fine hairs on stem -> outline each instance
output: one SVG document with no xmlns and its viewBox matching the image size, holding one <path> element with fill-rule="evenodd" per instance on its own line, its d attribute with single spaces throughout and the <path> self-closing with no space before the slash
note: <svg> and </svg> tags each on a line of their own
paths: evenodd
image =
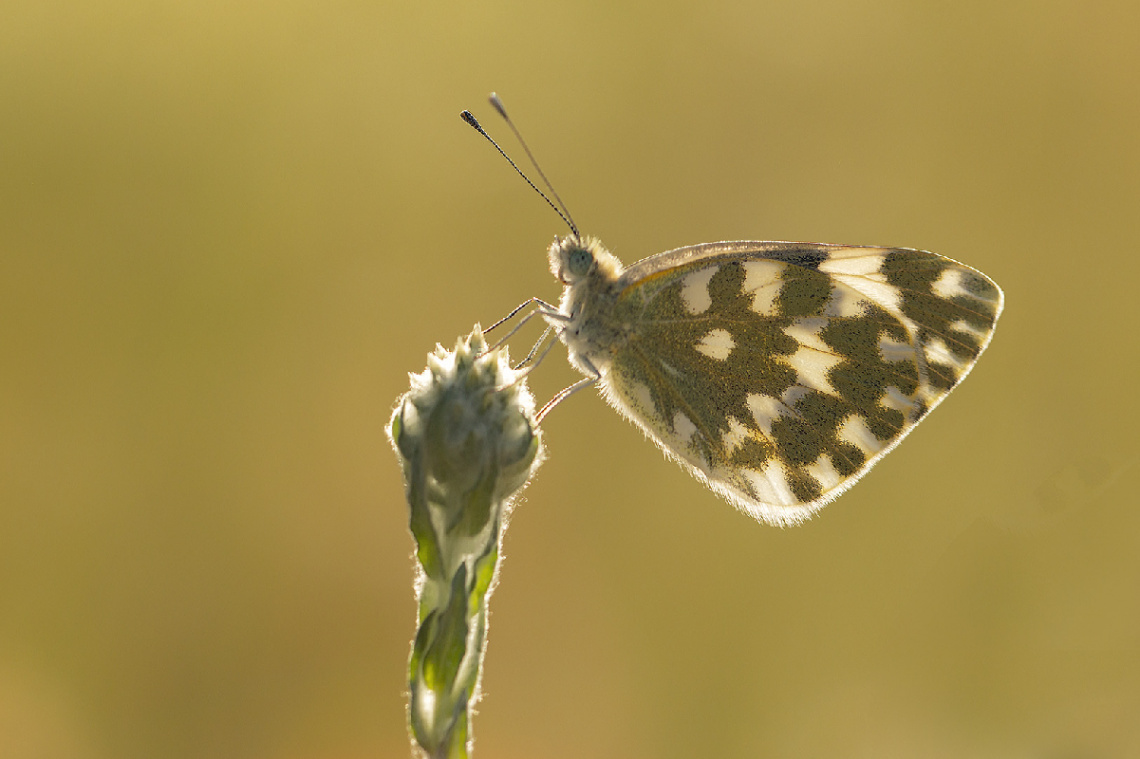
<svg viewBox="0 0 1140 759">
<path fill-rule="evenodd" d="M 404 471 L 410 530 L 416 543 L 418 624 L 409 662 L 409 729 L 417 754 L 428 759 L 467 759 L 472 749 L 471 710 L 477 699 L 487 632 L 487 603 L 495 583 L 503 533 L 512 504 L 542 461 L 542 443 L 534 416 L 534 403 L 524 380 L 516 377 L 505 348 L 489 349 L 477 324 L 471 335 L 458 341 L 455 350 L 439 348 L 428 357 L 428 368 L 411 378 L 411 389 L 398 400 L 388 432 Z"/>
</svg>

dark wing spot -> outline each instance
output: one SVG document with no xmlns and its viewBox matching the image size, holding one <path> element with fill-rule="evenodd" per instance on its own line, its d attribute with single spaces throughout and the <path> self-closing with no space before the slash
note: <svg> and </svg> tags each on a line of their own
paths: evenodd
<svg viewBox="0 0 1140 759">
<path fill-rule="evenodd" d="M 790 469 L 787 474 L 788 484 L 792 492 L 800 502 L 807 503 L 816 500 L 822 493 L 822 487 L 818 480 L 806 472 L 800 469 Z"/>
</svg>

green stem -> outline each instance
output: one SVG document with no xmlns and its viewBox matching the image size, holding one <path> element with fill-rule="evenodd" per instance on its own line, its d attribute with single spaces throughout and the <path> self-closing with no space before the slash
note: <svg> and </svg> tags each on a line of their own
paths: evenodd
<svg viewBox="0 0 1140 759">
<path fill-rule="evenodd" d="M 494 587 L 504 525 L 512 503 L 542 460 L 540 435 L 533 417 L 533 398 L 509 364 L 505 348 L 488 351 L 479 326 L 452 351 L 437 347 L 423 373 L 412 376 L 412 389 L 398 401 L 388 433 L 404 470 L 411 533 L 416 543 L 418 626 L 409 663 L 409 730 L 421 756 L 433 759 L 467 759 L 471 750 L 471 712 L 477 699 L 487 630 L 487 602 Z"/>
</svg>

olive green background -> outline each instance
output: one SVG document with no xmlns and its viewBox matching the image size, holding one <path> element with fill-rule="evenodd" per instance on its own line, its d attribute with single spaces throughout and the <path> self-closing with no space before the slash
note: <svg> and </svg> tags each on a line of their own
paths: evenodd
<svg viewBox="0 0 1140 759">
<path fill-rule="evenodd" d="M 394 402 L 429 351 L 533 296 L 558 297 L 543 251 L 566 228 L 457 115 L 469 107 L 518 159 L 524 158 L 484 99 L 497 89 L 581 225 L 627 262 L 680 245 L 724 239 L 778 239 L 923 247 L 974 265 L 1004 286 L 1008 304 L 991 348 L 967 382 L 896 452 L 812 523 L 786 531 L 756 524 L 701 488 L 589 392 L 570 399 L 544 423 L 549 456 L 512 519 L 492 615 L 476 757 L 1123 757 L 1140 755 L 1140 561 L 1137 249 L 1140 202 L 1140 12 L 1134 2 L 412 3 L 14 2 L 0 27 L 0 754 L 6 757 L 347 759 L 408 756 L 403 688 L 415 610 L 401 475 L 383 432 Z M 558 347 L 532 381 L 542 400 L 575 378 Z"/>
</svg>

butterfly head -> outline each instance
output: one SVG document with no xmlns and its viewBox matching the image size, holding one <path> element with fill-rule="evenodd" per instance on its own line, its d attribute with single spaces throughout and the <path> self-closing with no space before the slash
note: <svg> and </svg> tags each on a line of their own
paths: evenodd
<svg viewBox="0 0 1140 759">
<path fill-rule="evenodd" d="M 623 268 L 621 262 L 606 250 L 596 238 L 572 235 L 554 240 L 548 254 L 552 273 L 564 284 L 571 287 L 597 276 L 605 280 L 615 279 Z"/>
</svg>

